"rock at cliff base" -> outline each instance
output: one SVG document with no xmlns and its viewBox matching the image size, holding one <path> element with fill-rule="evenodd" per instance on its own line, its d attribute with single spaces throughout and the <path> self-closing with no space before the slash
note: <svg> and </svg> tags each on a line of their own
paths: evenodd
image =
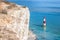
<svg viewBox="0 0 60 40">
<path fill-rule="evenodd" d="M 36 40 L 36 36 L 30 29 L 28 36 L 28 40 Z"/>
</svg>

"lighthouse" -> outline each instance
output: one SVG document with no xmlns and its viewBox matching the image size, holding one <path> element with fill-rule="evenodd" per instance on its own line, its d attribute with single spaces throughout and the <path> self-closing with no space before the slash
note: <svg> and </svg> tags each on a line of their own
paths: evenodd
<svg viewBox="0 0 60 40">
<path fill-rule="evenodd" d="M 44 17 L 43 22 L 43 28 L 45 32 L 46 30 L 46 17 Z"/>
</svg>

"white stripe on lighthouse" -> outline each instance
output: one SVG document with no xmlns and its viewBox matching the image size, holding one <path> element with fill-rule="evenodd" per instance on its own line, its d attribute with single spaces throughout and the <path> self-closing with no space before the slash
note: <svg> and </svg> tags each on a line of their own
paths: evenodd
<svg viewBox="0 0 60 40">
<path fill-rule="evenodd" d="M 44 23 L 44 26 L 46 26 L 46 23 Z"/>
<path fill-rule="evenodd" d="M 45 17 L 44 20 L 45 21 L 46 21 Z"/>
</svg>

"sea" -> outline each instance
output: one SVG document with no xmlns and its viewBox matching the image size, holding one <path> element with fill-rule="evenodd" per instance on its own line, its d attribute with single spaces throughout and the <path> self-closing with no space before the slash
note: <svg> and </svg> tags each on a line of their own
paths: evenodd
<svg viewBox="0 0 60 40">
<path fill-rule="evenodd" d="M 19 5 L 27 6 L 30 9 L 30 25 L 29 28 L 31 31 L 33 31 L 34 34 L 36 34 L 36 40 L 60 40 L 60 10 L 59 9 L 60 9 L 60 6 L 56 6 L 59 5 L 59 2 L 56 2 L 56 3 L 55 2 L 52 2 L 53 3 L 49 2 L 49 4 L 47 4 L 48 2 L 46 3 L 46 2 L 41 3 L 41 2 L 37 2 L 35 1 L 35 2 L 27 2 L 27 1 L 10 1 L 10 2 L 13 2 L 19 4 Z M 43 27 L 41 26 L 43 24 L 43 19 L 44 19 L 44 17 L 46 17 L 46 31 L 44 31 Z M 49 7 L 49 8 L 45 8 L 43 9 L 43 7 Z M 43 4 L 46 3 L 47 5 L 46 5 L 45 6 Z M 36 10 L 36 7 L 37 7 L 37 9 L 39 9 L 39 10 Z M 33 10 L 35 6 L 35 10 Z M 39 4 L 39 5 L 37 5 L 37 4 Z M 39 7 L 41 8 L 39 9 Z M 35 5 L 34 4 L 35 3 Z M 36 4 L 36 3 L 38 3 Z M 41 5 L 39 6 L 39 5 Z M 42 7 L 42 6 L 44 6 Z M 45 11 L 47 11 L 45 12 Z M 55 0 L 56 1 L 56 0 Z M 40 4 L 39 3 L 40 3 Z M 50 4 L 50 5 L 49 5 Z M 56 4 L 56 5 L 55 5 Z M 38 6 L 38 7 L 37 6 Z M 41 7 L 40 6 L 41 6 Z M 42 8 L 41 7 L 42 7 Z"/>
<path fill-rule="evenodd" d="M 30 23 L 30 29 L 36 34 L 37 38 L 36 40 L 60 40 L 60 14 L 54 13 L 47 12 L 49 13 L 47 13 L 43 12 L 45 13 L 41 12 L 31 12 Z M 43 23 L 44 15 L 46 18 L 46 25 L 47 23 L 46 27 L 46 31 L 45 32 L 42 26 L 41 26 Z"/>
</svg>

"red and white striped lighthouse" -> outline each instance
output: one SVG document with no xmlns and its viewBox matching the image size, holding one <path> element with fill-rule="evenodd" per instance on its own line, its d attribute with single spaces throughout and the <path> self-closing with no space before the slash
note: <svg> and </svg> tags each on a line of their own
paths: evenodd
<svg viewBox="0 0 60 40">
<path fill-rule="evenodd" d="M 44 17 L 43 22 L 43 27 L 45 31 L 46 29 L 46 17 Z"/>
</svg>

